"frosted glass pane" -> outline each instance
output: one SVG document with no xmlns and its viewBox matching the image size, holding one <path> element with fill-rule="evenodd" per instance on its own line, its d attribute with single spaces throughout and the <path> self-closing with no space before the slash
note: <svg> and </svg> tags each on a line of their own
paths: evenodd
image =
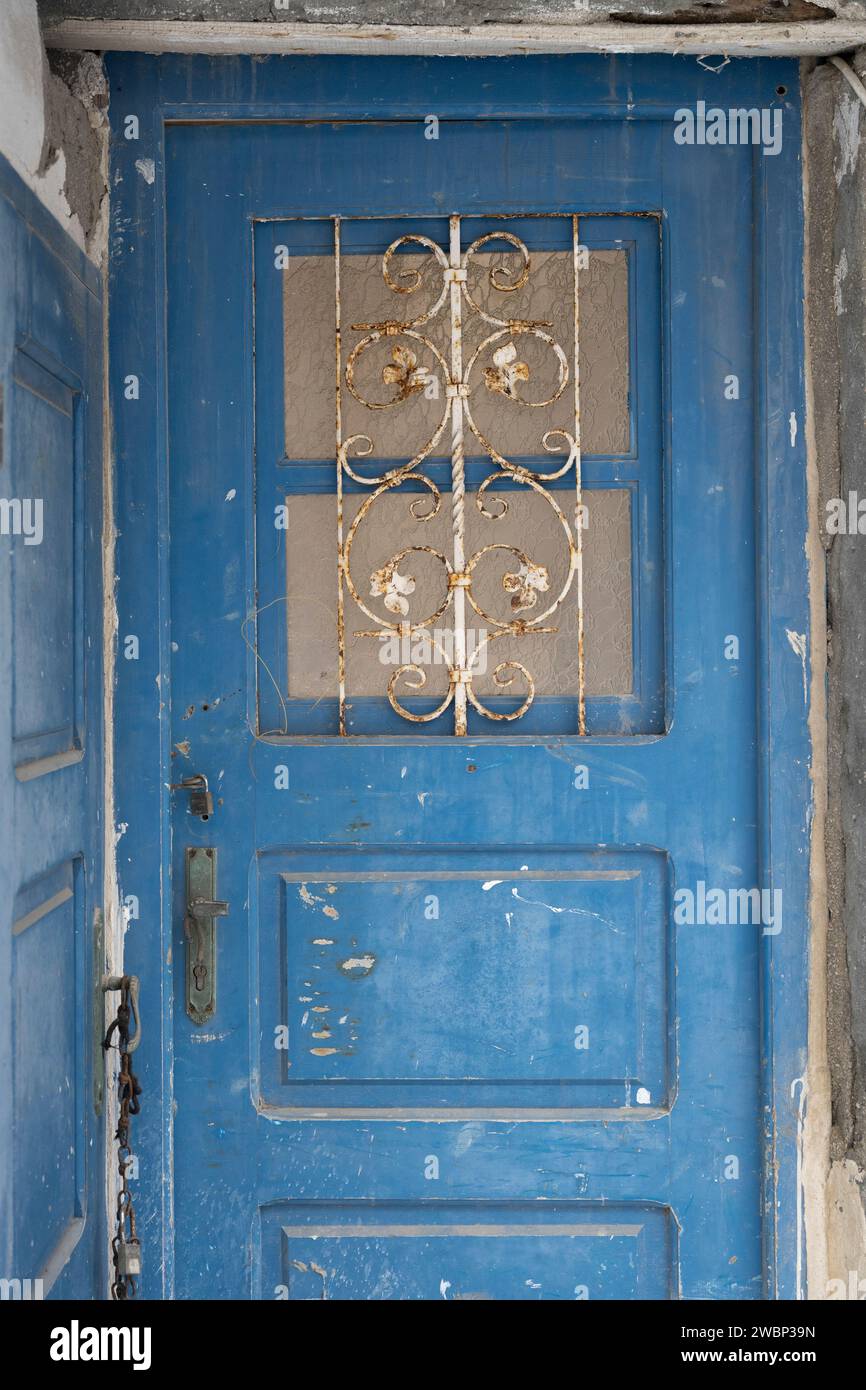
<svg viewBox="0 0 866 1390">
<path fill-rule="evenodd" d="M 299 460 L 335 457 L 335 292 L 333 256 L 294 255 L 282 273 L 284 342 L 284 417 L 286 457 Z M 585 454 L 619 454 L 629 450 L 628 272 L 626 251 L 606 250 L 589 253 L 587 267 L 580 272 L 580 356 L 582 441 Z M 571 369 L 573 354 L 573 273 L 571 252 L 534 252 L 526 284 L 504 295 L 490 286 L 490 269 L 503 266 L 501 278 L 518 280 L 522 261 L 517 252 L 477 253 L 470 261 L 467 289 L 480 308 L 503 318 L 545 320 L 552 326 L 544 330 L 562 346 Z M 344 361 L 366 334 L 350 325 L 416 317 L 435 304 L 442 289 L 442 272 L 432 255 L 398 254 L 391 259 L 391 274 L 397 284 L 412 284 L 415 272 L 421 280 L 412 294 L 397 294 L 383 281 L 381 256 L 345 255 L 340 259 Z M 528 408 L 485 388 L 484 371 L 492 363 L 492 347 L 480 356 L 471 376 L 470 408 L 480 430 L 505 457 L 543 456 L 542 436 L 546 430 L 574 427 L 571 385 L 550 407 Z M 444 400 L 417 391 L 394 408 L 369 410 L 342 387 L 343 438 L 359 433 L 372 438 L 374 458 L 409 458 L 420 450 L 443 416 Z M 382 339 L 358 358 L 354 377 L 360 395 L 376 404 L 394 399 L 395 387 L 383 383 L 382 374 L 398 344 L 416 353 L 415 369 L 427 369 L 433 381 L 440 375 L 434 353 L 420 341 L 401 339 Z M 519 391 L 527 399 L 543 401 L 554 393 L 558 379 L 557 361 L 546 344 L 529 334 L 515 334 L 514 341 L 528 374 Z M 464 367 L 492 327 L 466 307 L 464 314 Z M 431 340 L 447 364 L 450 360 L 448 313 L 441 313 L 418 329 Z M 481 444 L 467 430 L 467 455 L 484 453 Z M 448 455 L 447 430 L 433 454 Z"/>
<path fill-rule="evenodd" d="M 337 691 L 337 647 L 336 498 L 318 495 L 288 497 L 287 570 L 288 697 L 334 697 Z M 598 489 L 584 493 L 589 519 L 583 531 L 586 678 L 588 696 L 624 695 L 632 690 L 631 497 L 628 489 Z M 379 597 L 371 596 L 371 575 L 405 545 L 424 545 L 450 554 L 450 494 L 444 493 L 439 514 L 423 524 L 411 518 L 409 503 L 420 496 L 404 490 L 379 497 L 359 526 L 351 551 L 351 571 L 359 597 L 383 623 L 396 621 Z M 487 669 L 474 683 L 479 695 L 498 693 L 491 673 L 498 662 L 519 659 L 534 676 L 537 696 L 577 696 L 577 591 L 575 585 L 551 621 L 557 634 L 506 635 L 488 648 Z M 514 491 L 500 494 L 509 501 L 509 514 L 494 522 L 479 515 L 473 494 L 467 496 L 467 554 L 491 543 L 513 544 L 550 572 L 549 595 L 557 593 L 567 572 L 568 558 L 558 522 L 547 501 L 532 492 Z M 347 695 L 384 697 L 389 675 L 401 663 L 380 639 L 354 636 L 360 630 L 377 626 L 346 596 Z M 447 592 L 441 564 L 428 554 L 412 553 L 401 562 L 400 573 L 415 580 L 405 620 L 413 622 L 435 610 Z M 480 605 L 493 617 L 511 622 L 510 593 L 502 585 L 503 576 L 516 568 L 511 552 L 497 551 L 480 561 L 474 573 L 473 591 Z M 421 695 L 444 694 L 448 683 L 447 667 L 427 651 L 424 666 L 429 679 Z M 344 500 L 345 529 L 347 533 L 365 497 L 353 493 Z M 477 643 L 492 628 L 470 608 L 467 622 Z M 573 505 L 573 491 L 560 489 L 552 494 L 564 511 Z M 452 625 L 447 611 L 436 632 Z"/>
</svg>

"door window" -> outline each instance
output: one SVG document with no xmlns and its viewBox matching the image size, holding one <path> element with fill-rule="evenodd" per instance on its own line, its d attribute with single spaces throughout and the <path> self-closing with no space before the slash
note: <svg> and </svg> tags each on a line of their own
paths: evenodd
<svg viewBox="0 0 866 1390">
<path fill-rule="evenodd" d="M 638 337 L 659 332 L 659 228 L 655 218 L 558 216 L 303 220 L 256 223 L 257 465 L 260 491 L 259 610 L 247 633 L 258 655 L 260 733 L 450 734 L 656 732 L 662 727 L 661 466 L 657 379 L 637 366 Z"/>
</svg>

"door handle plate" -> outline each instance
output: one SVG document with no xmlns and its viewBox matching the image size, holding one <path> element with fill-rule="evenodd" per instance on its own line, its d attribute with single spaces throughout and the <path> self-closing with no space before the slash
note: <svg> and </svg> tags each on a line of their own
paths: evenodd
<svg viewBox="0 0 866 1390">
<path fill-rule="evenodd" d="M 185 981 L 187 1014 L 196 1025 L 203 1025 L 215 1015 L 217 1000 L 217 969 L 216 918 L 227 915 L 229 903 L 216 899 L 217 869 L 217 852 L 215 848 L 195 846 L 185 850 L 185 882 L 186 912 L 184 926 L 186 941 L 186 960 Z"/>
</svg>

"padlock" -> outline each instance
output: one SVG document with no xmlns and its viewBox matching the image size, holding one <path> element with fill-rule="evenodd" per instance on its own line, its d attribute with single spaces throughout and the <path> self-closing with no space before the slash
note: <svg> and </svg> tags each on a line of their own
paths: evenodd
<svg viewBox="0 0 866 1390">
<path fill-rule="evenodd" d="M 116 1245 L 117 1265 L 118 1278 L 138 1278 L 141 1273 L 141 1247 L 137 1238 L 133 1238 L 129 1241 L 119 1240 Z"/>
<path fill-rule="evenodd" d="M 185 783 L 190 792 L 190 798 L 189 809 L 191 814 L 207 821 L 213 813 L 214 808 L 213 797 L 208 786 L 207 778 L 202 775 L 199 775 Z"/>
</svg>

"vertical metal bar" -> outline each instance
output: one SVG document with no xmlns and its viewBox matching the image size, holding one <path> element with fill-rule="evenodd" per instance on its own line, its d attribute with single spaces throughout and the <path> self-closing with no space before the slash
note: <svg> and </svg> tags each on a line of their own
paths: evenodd
<svg viewBox="0 0 866 1390">
<path fill-rule="evenodd" d="M 462 349 L 462 288 L 456 274 L 461 267 L 461 246 L 460 217 L 455 215 L 450 218 L 449 264 L 451 271 L 450 296 L 451 326 L 452 438 L 452 455 L 451 460 L 452 484 L 453 568 L 458 581 L 454 588 L 455 736 L 465 736 L 467 729 L 465 592 L 463 581 L 465 564 L 465 473 L 463 399 L 460 393 L 463 376 Z"/>
<path fill-rule="evenodd" d="M 341 217 L 334 217 L 335 308 L 335 421 L 337 477 L 336 481 L 337 503 L 338 575 L 337 616 L 339 700 L 339 735 L 346 736 L 345 625 L 344 598 L 343 476 L 342 441 L 342 392 L 341 299 Z"/>
<path fill-rule="evenodd" d="M 576 568 L 578 647 L 578 734 L 586 735 L 584 621 L 583 557 L 582 451 L 581 447 L 579 333 L 579 218 L 575 213 L 572 217 L 573 246 L 574 330 L 574 363 L 573 367 L 576 510 L 575 514 L 576 526 Z"/>
</svg>

